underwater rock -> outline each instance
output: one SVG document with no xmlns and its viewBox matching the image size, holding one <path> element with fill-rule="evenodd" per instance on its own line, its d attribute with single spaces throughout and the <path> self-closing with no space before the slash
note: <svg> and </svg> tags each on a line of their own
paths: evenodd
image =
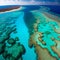
<svg viewBox="0 0 60 60">
<path fill-rule="evenodd" d="M 9 40 L 9 36 L 5 35 L 1 37 L 0 38 L 0 43 L 4 43 L 8 38 Z"/>
<path fill-rule="evenodd" d="M 55 28 L 55 32 L 59 34 L 60 34 L 60 28 L 56 29 Z"/>
<path fill-rule="evenodd" d="M 25 51 L 25 48 L 21 45 L 17 43 L 13 45 L 14 46 L 8 47 L 6 46 L 5 52 L 6 50 L 7 52 L 7 54 L 11 54 L 11 57 L 14 57 L 15 60 L 20 58 Z"/>
<path fill-rule="evenodd" d="M 16 30 L 12 33 L 16 34 L 18 32 Z"/>
<path fill-rule="evenodd" d="M 8 39 L 6 44 L 11 44 L 11 46 L 7 45 L 5 45 L 4 51 L 2 50 L 3 51 L 2 56 L 5 58 L 3 59 L 10 60 L 16 60 L 21 59 L 22 60 L 22 55 L 26 52 L 24 47 L 21 43 L 20 45 L 20 42 L 18 42 L 14 39 L 12 38 L 10 38 Z M 19 39 L 18 36 L 17 38 Z"/>
<path fill-rule="evenodd" d="M 11 38 L 7 40 L 7 43 L 12 45 L 16 43 L 16 41 L 12 38 Z"/>
<path fill-rule="evenodd" d="M 14 40 L 19 41 L 19 38 L 17 37 L 14 38 L 16 39 Z"/>
<path fill-rule="evenodd" d="M 2 54 L 3 53 L 5 48 L 5 44 L 1 43 L 0 44 L 0 54 Z"/>
<path fill-rule="evenodd" d="M 10 55 L 8 55 L 6 59 L 7 60 L 15 60 L 15 58 Z"/>
<path fill-rule="evenodd" d="M 0 36 L 1 36 L 3 32 L 1 30 L 0 32 Z"/>
<path fill-rule="evenodd" d="M 6 59 L 8 55 L 7 51 L 4 51 L 2 54 L 2 56 Z"/>
</svg>

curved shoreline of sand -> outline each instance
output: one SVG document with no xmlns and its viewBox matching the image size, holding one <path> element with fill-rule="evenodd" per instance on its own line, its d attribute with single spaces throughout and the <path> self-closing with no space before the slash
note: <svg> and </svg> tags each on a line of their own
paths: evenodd
<svg viewBox="0 0 60 60">
<path fill-rule="evenodd" d="M 22 7 L 18 7 L 20 8 L 15 9 L 17 8 L 13 9 L 12 9 L 8 11 L 0 12 L 0 14 L 10 12 L 21 10 L 22 10 Z M 7 7 L 7 9 L 8 9 L 8 8 Z"/>
</svg>

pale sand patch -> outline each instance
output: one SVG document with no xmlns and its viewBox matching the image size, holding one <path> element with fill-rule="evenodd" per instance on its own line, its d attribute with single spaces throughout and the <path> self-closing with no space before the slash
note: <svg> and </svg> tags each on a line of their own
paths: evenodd
<svg viewBox="0 0 60 60">
<path fill-rule="evenodd" d="M 56 45 L 54 46 L 52 46 L 53 51 L 58 54 L 59 58 L 60 56 L 60 41 L 56 40 L 55 39 Z"/>
<path fill-rule="evenodd" d="M 60 34 L 60 27 L 54 30 L 54 31 L 59 34 Z"/>
<path fill-rule="evenodd" d="M 29 46 L 31 47 L 33 44 L 35 48 L 35 52 L 37 55 L 37 60 L 57 60 L 55 57 L 51 56 L 47 49 L 43 48 L 39 45 L 37 43 L 34 39 L 35 36 L 31 35 L 31 37 L 29 41 Z"/>
</svg>

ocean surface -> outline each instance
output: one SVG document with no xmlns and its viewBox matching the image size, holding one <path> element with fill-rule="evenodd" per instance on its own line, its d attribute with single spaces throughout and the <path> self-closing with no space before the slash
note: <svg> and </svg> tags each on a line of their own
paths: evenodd
<svg viewBox="0 0 60 60">
<path fill-rule="evenodd" d="M 29 12 L 31 11 L 40 9 L 40 5 L 38 6 L 34 6 L 30 5 L 32 6 L 22 6 L 26 8 L 22 10 L 20 12 L 20 17 L 17 19 L 15 24 L 17 29 L 17 34 L 15 36 L 13 33 L 9 36 L 13 37 L 18 36 L 21 44 L 23 44 L 26 50 L 26 53 L 22 56 L 23 58 L 23 60 L 36 60 L 36 55 L 34 51 L 34 48 L 29 48 L 28 43 L 29 38 L 30 36 L 29 29 L 27 25 L 31 23 L 30 22 L 33 22 L 28 20 L 30 19 L 27 19 L 27 21 L 24 20 L 24 15 L 26 15 L 28 13 L 32 14 Z M 55 14 L 58 14 L 59 16 L 60 12 L 60 6 L 54 6 L 51 5 L 47 6 L 43 6 L 46 7 L 50 8 L 50 11 Z M 0 6 L 0 9 L 3 9 L 11 7 L 12 6 Z M 1 59 L 1 58 L 0 57 L 0 59 Z"/>
</svg>

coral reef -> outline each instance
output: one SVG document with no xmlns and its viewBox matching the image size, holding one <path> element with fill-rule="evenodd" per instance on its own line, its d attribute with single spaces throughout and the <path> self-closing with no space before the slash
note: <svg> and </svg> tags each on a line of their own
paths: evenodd
<svg viewBox="0 0 60 60">
<path fill-rule="evenodd" d="M 32 34 L 30 36 L 29 45 L 30 47 L 34 47 L 35 48 L 35 52 L 37 55 L 37 60 L 59 60 L 60 56 L 60 51 L 59 53 L 60 49 L 60 46 L 59 48 L 60 42 L 60 37 L 59 39 L 60 33 L 60 25 L 59 18 L 57 21 L 57 16 L 55 16 L 50 13 L 49 13 L 46 11 L 39 12 L 39 10 L 35 11 L 32 11 L 32 13 L 36 19 L 36 20 L 33 25 L 33 30 L 34 30 Z M 50 15 L 51 15 L 51 16 L 50 17 Z M 52 19 L 52 17 L 53 17 L 53 18 Z"/>
<path fill-rule="evenodd" d="M 21 43 L 20 45 L 19 38 L 18 37 L 12 38 L 11 39 L 11 35 L 10 37 L 11 33 L 16 34 L 17 33 L 16 28 L 16 27 L 15 23 L 20 14 L 20 12 L 18 11 L 13 11 L 15 12 L 4 13 L 0 14 L 0 55 L 2 55 L 2 57 L 6 60 L 22 60 L 22 56 L 25 52 L 25 49 L 23 45 Z"/>
<path fill-rule="evenodd" d="M 25 53 L 25 49 L 23 45 L 21 44 L 19 43 L 21 42 L 17 42 L 13 39 L 9 39 L 11 40 L 6 40 L 8 41 L 7 44 L 11 44 L 6 46 L 5 45 L 5 49 L 2 55 L 6 60 L 8 59 L 9 60 L 16 60 L 21 59 L 23 53 L 24 54 Z"/>
</svg>

